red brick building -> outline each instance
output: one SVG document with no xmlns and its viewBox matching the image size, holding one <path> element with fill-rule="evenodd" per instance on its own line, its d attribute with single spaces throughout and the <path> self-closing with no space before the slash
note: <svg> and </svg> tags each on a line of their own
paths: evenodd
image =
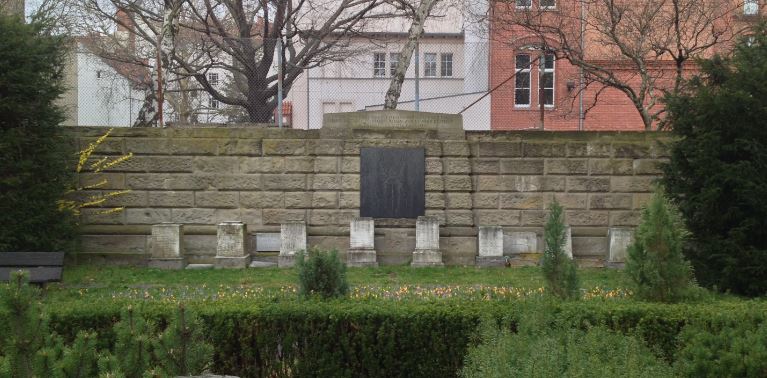
<svg viewBox="0 0 767 378">
<path fill-rule="evenodd" d="M 580 58 L 585 63 L 606 71 L 636 92 L 641 92 L 643 80 L 636 67 L 643 63 L 647 68 L 644 80 L 647 91 L 643 102 L 651 113 L 663 112 L 660 102 L 663 90 L 673 88 L 678 68 L 673 58 L 674 47 L 668 19 L 656 15 L 650 18 L 657 30 L 637 38 L 630 29 L 624 33 L 631 37 L 621 41 L 631 48 L 647 48 L 645 59 L 638 63 L 622 54 L 619 46 L 600 30 L 605 13 L 595 8 L 601 2 L 590 2 L 592 9 L 581 9 L 581 0 L 503 0 L 493 5 L 490 20 L 490 89 L 495 88 L 491 95 L 491 129 L 599 130 L 645 130 L 645 124 L 637 108 L 623 91 L 606 86 L 570 62 L 569 58 Z M 695 40 L 685 41 L 685 48 L 695 48 L 692 55 L 705 56 L 729 50 L 736 37 L 744 32 L 749 20 L 756 19 L 760 11 L 757 0 L 747 0 L 736 5 L 730 0 L 699 0 L 713 2 L 694 9 L 699 3 L 691 3 L 694 10 L 685 17 L 696 22 L 689 25 L 679 23 L 683 31 L 700 31 Z M 687 77 L 696 69 L 690 59 L 681 68 L 682 76 Z M 623 0 L 630 9 L 650 0 L 635 1 Z M 673 52 L 666 52 L 660 49 L 666 42 Z M 639 16 L 627 13 L 623 15 L 628 21 Z M 646 36 L 650 42 L 635 42 L 632 38 L 642 41 Z M 670 14 L 669 9 L 660 10 Z"/>
</svg>

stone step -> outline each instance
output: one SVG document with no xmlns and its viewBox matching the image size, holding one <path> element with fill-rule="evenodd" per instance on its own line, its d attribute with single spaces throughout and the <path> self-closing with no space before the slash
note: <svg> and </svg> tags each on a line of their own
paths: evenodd
<svg viewBox="0 0 767 378">
<path fill-rule="evenodd" d="M 260 253 L 251 254 L 251 261 L 268 262 L 272 262 L 276 264 L 278 260 L 278 256 L 279 254 L 278 252 L 268 253 L 258 252 Z"/>
<path fill-rule="evenodd" d="M 605 267 L 605 262 L 604 258 L 593 258 L 587 257 L 581 258 L 576 256 L 575 260 L 579 268 L 601 268 Z"/>
<path fill-rule="evenodd" d="M 250 265 L 248 266 L 251 268 L 264 268 L 277 267 L 277 263 L 276 262 L 262 261 L 252 261 Z"/>
<path fill-rule="evenodd" d="M 215 265 L 211 264 L 188 264 L 185 269 L 190 270 L 202 270 L 213 269 Z"/>
</svg>

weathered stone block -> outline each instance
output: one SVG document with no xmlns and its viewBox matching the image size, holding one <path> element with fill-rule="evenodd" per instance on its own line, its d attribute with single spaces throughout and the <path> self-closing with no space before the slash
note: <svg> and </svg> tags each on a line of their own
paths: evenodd
<svg viewBox="0 0 767 378">
<path fill-rule="evenodd" d="M 546 159 L 546 174 L 565 174 L 569 175 L 578 174 L 588 174 L 588 164 L 586 159 Z"/>
<path fill-rule="evenodd" d="M 238 192 L 220 192 L 195 192 L 195 206 L 205 208 L 237 208 L 239 205 Z"/>
<path fill-rule="evenodd" d="M 188 191 L 153 191 L 148 193 L 148 202 L 150 207 L 194 207 L 194 192 Z"/>
<path fill-rule="evenodd" d="M 504 209 L 543 209 L 546 202 L 545 199 L 545 195 L 536 193 L 532 194 L 522 193 L 502 193 L 500 196 L 500 206 Z"/>
<path fill-rule="evenodd" d="M 474 226 L 474 219 L 473 212 L 469 210 L 449 210 L 445 212 L 446 218 L 444 224 L 451 226 Z"/>
<path fill-rule="evenodd" d="M 206 189 L 212 186 L 213 176 L 209 175 L 175 174 L 125 174 L 125 183 L 128 188 L 135 189 L 153 189 L 176 190 L 199 190 Z"/>
<path fill-rule="evenodd" d="M 126 189 L 126 174 L 121 173 L 101 172 L 99 173 L 80 173 L 78 176 L 81 187 L 90 187 L 103 182 L 106 181 L 106 182 L 94 189 Z M 134 188 L 133 186 L 127 186 L 129 188 Z M 144 189 L 142 188 L 135 188 L 138 189 Z"/>
<path fill-rule="evenodd" d="M 191 173 L 193 170 L 192 160 L 187 157 L 157 156 L 133 156 L 132 158 L 122 162 L 110 168 L 111 172 L 187 172 Z"/>
<path fill-rule="evenodd" d="M 459 193 L 449 192 L 445 194 L 447 201 L 447 207 L 451 209 L 472 209 L 472 198 L 471 193 Z"/>
<path fill-rule="evenodd" d="M 347 224 L 355 217 L 359 216 L 358 211 L 354 210 L 319 210 L 315 209 L 310 211 L 309 225 L 343 225 Z"/>
<path fill-rule="evenodd" d="M 264 139 L 262 142 L 262 147 L 264 155 L 304 155 L 306 152 L 306 141 L 302 139 Z"/>
<path fill-rule="evenodd" d="M 567 177 L 567 190 L 573 192 L 606 192 L 610 191 L 610 178 L 606 177 Z"/>
<path fill-rule="evenodd" d="M 500 170 L 501 174 L 544 174 L 544 159 L 501 159 L 500 164 Z"/>
<path fill-rule="evenodd" d="M 438 175 L 443 173 L 443 164 L 441 158 L 425 158 L 425 172 L 428 174 L 433 174 Z"/>
<path fill-rule="evenodd" d="M 526 210 L 521 212 L 520 225 L 523 226 L 545 226 L 548 216 L 549 211 Z"/>
<path fill-rule="evenodd" d="M 238 221 L 227 222 L 219 223 L 217 227 L 217 242 L 215 264 L 215 268 L 246 268 L 250 262 L 250 255 L 248 254 L 246 225 Z"/>
<path fill-rule="evenodd" d="M 641 158 L 650 157 L 650 145 L 642 145 L 634 143 L 614 143 L 613 146 L 614 152 L 614 156 L 618 158 Z"/>
<path fill-rule="evenodd" d="M 195 172 L 226 174 L 234 174 L 239 173 L 240 158 L 236 157 L 214 156 L 216 157 L 198 156 L 193 159 L 193 167 Z"/>
<path fill-rule="evenodd" d="M 319 156 L 315 158 L 314 164 L 314 172 L 319 173 L 338 173 L 338 162 L 339 158 L 335 157 L 329 157 Z"/>
<path fill-rule="evenodd" d="M 239 168 L 241 173 L 284 173 L 286 168 L 285 163 L 285 158 L 281 157 L 248 157 L 246 158 L 241 158 L 239 162 Z"/>
<path fill-rule="evenodd" d="M 665 161 L 661 160 L 638 159 L 633 161 L 633 170 L 635 175 L 659 175 L 663 173 L 660 165 Z"/>
<path fill-rule="evenodd" d="M 640 209 L 644 208 L 648 204 L 651 199 L 652 195 L 651 193 L 636 193 L 634 194 L 633 195 L 633 199 L 632 203 L 633 209 Z"/>
<path fill-rule="evenodd" d="M 500 161 L 497 159 L 483 159 L 475 158 L 471 159 L 472 169 L 472 174 L 491 174 L 495 175 L 499 174 Z"/>
<path fill-rule="evenodd" d="M 522 157 L 522 144 L 518 142 L 479 142 L 477 154 L 478 157 Z"/>
<path fill-rule="evenodd" d="M 565 176 L 499 176 L 503 178 L 506 189 L 510 191 L 523 192 L 550 191 L 564 191 L 565 187 Z"/>
<path fill-rule="evenodd" d="M 255 226 L 259 226 L 263 224 L 262 209 L 240 209 L 240 218 L 242 222 L 252 227 Z"/>
<path fill-rule="evenodd" d="M 262 154 L 262 147 L 260 139 L 253 139 L 233 138 L 235 139 L 221 140 L 218 141 L 218 153 L 221 155 L 228 155 L 235 156 L 233 155 L 246 156 L 258 156 Z"/>
<path fill-rule="evenodd" d="M 504 183 L 501 178 L 503 176 L 491 175 L 479 175 L 475 176 L 476 184 L 476 191 L 505 191 Z"/>
<path fill-rule="evenodd" d="M 641 212 L 637 210 L 632 211 L 610 211 L 610 226 L 638 226 L 641 221 Z"/>
<path fill-rule="evenodd" d="M 360 175 L 352 175 L 346 174 L 341 176 L 341 190 L 351 190 L 360 191 Z"/>
<path fill-rule="evenodd" d="M 280 208 L 285 207 L 284 197 L 284 193 L 280 192 L 240 192 L 239 196 L 240 206 L 247 208 Z"/>
<path fill-rule="evenodd" d="M 473 193 L 473 207 L 476 209 L 499 209 L 499 199 L 501 195 L 497 193 Z"/>
<path fill-rule="evenodd" d="M 633 159 L 591 159 L 589 162 L 589 173 L 592 175 L 629 175 L 633 174 Z"/>
<path fill-rule="evenodd" d="M 621 266 L 626 260 L 628 247 L 634 242 L 634 230 L 626 228 L 610 228 L 608 232 L 609 245 L 608 266 L 612 265 Z"/>
<path fill-rule="evenodd" d="M 474 213 L 476 217 L 475 224 L 492 224 L 506 226 L 517 226 L 520 222 L 520 211 L 512 210 L 478 210 Z"/>
<path fill-rule="evenodd" d="M 134 218 L 128 218 L 124 213 L 137 211 L 145 209 L 127 209 L 122 212 L 103 213 L 105 209 L 93 208 L 85 208 L 81 210 L 80 221 L 84 224 L 122 224 L 124 221 L 130 223 Z M 147 222 L 144 224 L 152 224 L 158 222 Z"/>
<path fill-rule="evenodd" d="M 223 190 L 258 190 L 263 188 L 261 174 L 240 174 L 238 175 L 216 175 L 210 180 L 211 184 L 209 187 Z M 205 187 L 201 189 L 207 189 L 208 187 Z"/>
<path fill-rule="evenodd" d="M 171 221 L 176 223 L 191 224 L 198 224 L 209 225 L 214 223 L 215 209 L 210 209 L 193 208 L 189 209 L 171 209 Z"/>
<path fill-rule="evenodd" d="M 341 172 L 346 173 L 360 173 L 360 157 L 343 157 L 341 164 Z"/>
<path fill-rule="evenodd" d="M 285 173 L 310 173 L 314 172 L 314 158 L 310 157 L 285 157 Z"/>
<path fill-rule="evenodd" d="M 651 192 L 653 183 L 658 179 L 656 177 L 648 176 L 629 176 L 625 177 L 610 177 L 610 188 L 612 192 L 625 192 L 629 193 L 634 192 Z"/>
<path fill-rule="evenodd" d="M 521 254 L 538 253 L 538 248 L 537 242 L 538 240 L 536 232 L 510 232 L 504 236 L 504 254 Z"/>
<path fill-rule="evenodd" d="M 590 210 L 592 211 L 577 210 L 573 211 L 566 211 L 566 219 L 571 226 L 608 226 L 608 212 L 604 211 Z"/>
<path fill-rule="evenodd" d="M 468 158 L 445 158 L 444 162 L 446 173 L 451 174 L 467 174 L 471 173 L 471 166 L 470 162 Z"/>
<path fill-rule="evenodd" d="M 444 191 L 445 189 L 444 183 L 443 176 L 433 175 L 425 175 L 425 191 Z M 462 175 L 458 177 L 463 177 Z"/>
<path fill-rule="evenodd" d="M 285 267 L 292 267 L 295 263 L 295 256 L 297 252 L 307 250 L 306 224 L 303 222 L 288 222 L 282 224 L 281 227 L 280 237 L 281 239 L 280 250 L 278 258 L 278 266 L 282 268 Z"/>
<path fill-rule="evenodd" d="M 340 140 L 328 139 L 316 139 L 314 140 L 307 140 L 307 151 L 309 155 L 322 155 L 329 156 L 345 154 L 344 145 L 344 141 Z M 359 154 L 359 150 L 357 150 L 357 154 Z"/>
<path fill-rule="evenodd" d="M 632 195 L 628 194 L 592 194 L 590 197 L 590 209 L 632 209 L 633 201 Z"/>
<path fill-rule="evenodd" d="M 296 210 L 274 209 L 262 209 L 263 223 L 266 224 L 280 224 L 285 222 L 302 221 L 306 221 L 306 210 Z"/>
<path fill-rule="evenodd" d="M 339 208 L 346 208 L 359 209 L 360 205 L 360 192 L 340 192 Z"/>
<path fill-rule="evenodd" d="M 316 174 L 310 177 L 311 185 L 312 190 L 340 190 L 341 186 L 342 176 L 334 174 Z"/>
<path fill-rule="evenodd" d="M 139 191 L 131 190 L 129 192 L 107 198 L 101 206 L 108 207 L 147 207 L 148 203 L 148 196 L 147 192 L 143 191 Z M 111 190 L 104 193 L 112 192 Z"/>
<path fill-rule="evenodd" d="M 167 222 L 171 222 L 171 209 L 156 209 L 149 208 L 145 209 L 125 209 L 125 220 L 126 224 L 154 224 Z M 92 222 L 88 220 L 87 224 L 92 224 Z"/>
<path fill-rule="evenodd" d="M 582 236 L 572 236 L 572 242 L 573 254 L 578 257 L 591 257 L 604 258 L 607 254 L 607 239 L 604 237 Z"/>
<path fill-rule="evenodd" d="M 184 253 L 183 238 L 183 225 L 179 224 L 165 223 L 152 225 L 152 233 L 149 244 L 150 255 L 149 264 L 150 267 L 165 269 L 182 269 L 186 264 Z"/>
<path fill-rule="evenodd" d="M 416 247 L 414 251 L 411 266 L 417 267 L 438 266 L 444 265 L 442 259 L 442 253 L 439 248 L 439 221 L 436 217 L 422 216 L 416 220 Z"/>
<path fill-rule="evenodd" d="M 588 204 L 588 194 L 566 193 L 555 193 L 554 197 L 563 207 L 563 208 L 567 210 L 586 209 Z M 546 203 L 544 207 L 549 208 L 549 203 Z"/>
<path fill-rule="evenodd" d="M 442 143 L 442 150 L 444 156 L 469 156 L 470 150 L 468 142 L 462 141 L 446 141 Z"/>
<path fill-rule="evenodd" d="M 431 209 L 444 209 L 446 206 L 445 193 L 441 192 L 426 192 L 425 195 L 425 204 L 426 208 Z"/>
<path fill-rule="evenodd" d="M 317 208 L 338 208 L 338 197 L 339 196 L 337 192 L 314 192 L 311 196 L 311 207 L 316 209 Z"/>
<path fill-rule="evenodd" d="M 606 142 L 587 142 L 587 155 L 591 157 L 608 157 L 612 156 L 613 149 L 611 144 Z"/>
<path fill-rule="evenodd" d="M 312 192 L 285 192 L 284 195 L 284 200 L 285 208 L 312 208 Z"/>
<path fill-rule="evenodd" d="M 262 174 L 262 181 L 264 189 L 269 190 L 306 190 L 306 175 L 300 174 Z"/>
<path fill-rule="evenodd" d="M 566 144 L 559 142 L 523 142 L 522 145 L 525 157 L 564 157 L 566 154 Z"/>
</svg>

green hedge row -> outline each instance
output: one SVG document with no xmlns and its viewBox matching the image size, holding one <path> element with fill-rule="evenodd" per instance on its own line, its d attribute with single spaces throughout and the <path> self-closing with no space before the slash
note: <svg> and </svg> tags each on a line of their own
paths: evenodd
<svg viewBox="0 0 767 378">
<path fill-rule="evenodd" d="M 215 348 L 214 371 L 246 377 L 298 376 L 369 377 L 455 376 L 460 369 L 468 347 L 473 342 L 477 327 L 483 317 L 494 318 L 513 330 L 517 321 L 536 302 L 446 302 L 426 303 L 384 302 L 366 303 L 342 301 L 288 301 L 269 303 L 244 303 L 226 302 L 186 304 L 201 316 L 206 325 L 205 332 Z M 660 350 L 669 360 L 673 360 L 678 334 L 686 324 L 695 323 L 714 330 L 727 325 L 764 322 L 767 312 L 767 301 L 740 301 L 693 304 L 662 305 L 628 301 L 611 301 L 554 302 L 547 304 L 555 319 L 580 327 L 602 324 L 619 331 L 637 330 L 650 347 Z M 103 347 L 112 344 L 111 326 L 118 318 L 124 303 L 78 303 L 74 302 L 50 307 L 53 329 L 66 337 L 73 337 L 79 329 L 96 329 Z M 149 303 L 137 306 L 148 317 L 163 323 L 173 312 L 174 306 Z"/>
</svg>

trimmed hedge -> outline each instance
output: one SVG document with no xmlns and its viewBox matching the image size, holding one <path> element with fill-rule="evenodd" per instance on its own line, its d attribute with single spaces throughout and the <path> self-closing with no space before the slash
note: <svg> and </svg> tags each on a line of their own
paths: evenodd
<svg viewBox="0 0 767 378">
<path fill-rule="evenodd" d="M 464 302 L 452 301 L 424 303 L 394 302 L 298 301 L 251 303 L 221 301 L 213 303 L 190 303 L 186 307 L 197 312 L 206 324 L 206 334 L 215 348 L 214 371 L 244 377 L 287 376 L 380 377 L 431 376 L 448 377 L 457 375 L 469 346 L 475 340 L 476 330 L 482 318 L 489 317 L 497 319 L 512 331 L 529 305 L 524 302 Z M 767 312 L 767 301 L 722 301 L 709 303 L 662 305 L 630 301 L 593 300 L 570 303 L 550 303 L 553 317 L 575 327 L 598 324 L 620 331 L 634 330 L 653 348 L 661 352 L 667 360 L 672 361 L 677 348 L 677 336 L 686 324 L 693 323 L 714 329 L 727 325 L 764 322 Z M 67 338 L 73 338 L 79 329 L 94 329 L 99 332 L 99 346 L 112 345 L 114 336 L 110 329 L 127 303 L 105 302 L 67 303 L 50 306 L 52 327 Z M 168 320 L 176 306 L 168 304 L 144 303 L 137 309 L 159 323 Z"/>
</svg>

